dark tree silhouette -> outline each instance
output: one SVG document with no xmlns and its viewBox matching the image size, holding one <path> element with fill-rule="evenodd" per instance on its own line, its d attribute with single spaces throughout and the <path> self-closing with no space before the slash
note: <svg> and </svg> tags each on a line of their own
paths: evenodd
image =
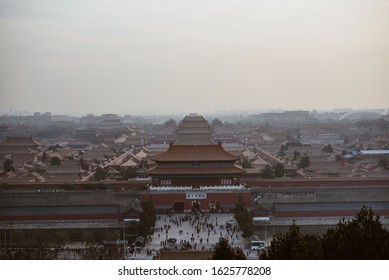
<svg viewBox="0 0 389 280">
<path fill-rule="evenodd" d="M 135 178 L 137 175 L 136 171 L 138 170 L 134 167 L 128 167 L 124 172 L 124 176 L 123 176 L 125 180 L 127 180 L 131 178 Z"/>
<path fill-rule="evenodd" d="M 278 234 L 274 239 L 270 247 L 266 250 L 262 256 L 263 259 L 340 259 L 359 259 L 363 260 L 378 259 L 389 259 L 389 232 L 382 226 L 378 215 L 374 217 L 373 211 L 364 206 L 356 216 L 355 218 L 350 221 L 341 220 L 335 228 L 330 229 L 321 237 L 308 234 L 301 234 L 298 226 L 294 224 L 290 227 L 288 232 L 284 234 Z"/>
<path fill-rule="evenodd" d="M 389 160 L 386 158 L 381 158 L 380 160 L 379 158 L 378 165 L 379 167 L 383 167 L 385 169 L 389 169 Z"/>
<path fill-rule="evenodd" d="M 331 144 L 326 145 L 323 149 L 323 152 L 328 153 L 333 153 L 334 151 L 333 146 L 332 148 Z"/>
<path fill-rule="evenodd" d="M 261 177 L 265 179 L 269 179 L 274 178 L 273 172 L 273 168 L 269 165 L 266 165 L 264 170 L 262 172 Z"/>
<path fill-rule="evenodd" d="M 282 157 L 286 156 L 285 150 L 286 152 L 287 148 L 288 150 L 287 145 L 281 145 L 280 150 L 278 154 L 278 156 Z"/>
<path fill-rule="evenodd" d="M 227 239 L 223 238 L 220 238 L 218 243 L 216 243 L 213 255 L 211 259 L 214 260 L 245 260 L 246 258 L 243 252 L 240 248 L 234 248 L 229 244 Z"/>
<path fill-rule="evenodd" d="M 88 171 L 89 169 L 89 165 L 82 157 L 79 161 L 81 169 Z"/>
<path fill-rule="evenodd" d="M 374 217 L 373 211 L 364 206 L 352 221 L 341 220 L 334 229 L 329 229 L 322 239 L 323 250 L 325 259 L 389 259 L 389 232 L 384 228 L 383 228 L 378 215 Z"/>
<path fill-rule="evenodd" d="M 282 234 L 278 234 L 273 240 L 270 247 L 266 250 L 262 256 L 262 259 L 294 260 L 322 259 L 322 252 L 320 240 L 319 236 L 308 234 L 305 235 L 300 233 L 299 227 L 293 224 L 286 233 Z"/>
<path fill-rule="evenodd" d="M 149 200 L 145 202 L 142 203 L 142 211 L 140 215 L 140 220 L 138 226 L 138 235 L 141 236 L 145 237 L 148 235 L 153 233 L 153 229 L 155 225 L 156 219 L 155 211 L 153 203 L 151 198 L 149 198 Z"/>
<path fill-rule="evenodd" d="M 61 164 L 61 160 L 57 157 L 52 157 L 50 160 L 50 165 L 59 165 Z"/>
<path fill-rule="evenodd" d="M 285 172 L 284 167 L 282 164 L 278 163 L 275 167 L 274 171 L 274 175 L 276 178 L 280 178 L 284 176 Z"/>
<path fill-rule="evenodd" d="M 309 156 L 306 155 L 300 158 L 300 162 L 299 167 L 301 168 L 305 168 L 310 166 L 310 160 Z"/>
<path fill-rule="evenodd" d="M 13 166 L 13 161 L 10 159 L 6 159 L 3 164 L 3 170 L 6 172 L 13 171 L 15 170 Z"/>
<path fill-rule="evenodd" d="M 237 221 L 242 232 L 242 236 L 245 238 L 251 237 L 253 235 L 254 231 L 254 227 L 252 217 L 247 208 L 241 196 L 240 196 L 235 208 L 235 218 Z"/>
<path fill-rule="evenodd" d="M 243 158 L 242 163 L 242 167 L 245 168 L 252 168 L 252 166 L 249 160 L 248 162 L 248 159 L 244 158 Z"/>
<path fill-rule="evenodd" d="M 294 151 L 293 155 L 294 153 L 293 161 L 294 159 L 294 161 L 298 159 L 299 157 L 300 159 L 300 152 L 296 151 Z"/>
<path fill-rule="evenodd" d="M 100 181 L 105 179 L 107 176 L 107 171 L 106 171 L 99 166 L 96 169 L 94 176 L 94 178 L 96 181 Z"/>
</svg>

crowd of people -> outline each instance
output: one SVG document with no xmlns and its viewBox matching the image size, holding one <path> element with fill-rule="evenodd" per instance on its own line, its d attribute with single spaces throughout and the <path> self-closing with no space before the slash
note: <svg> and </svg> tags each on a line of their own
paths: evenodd
<svg viewBox="0 0 389 280">
<path fill-rule="evenodd" d="M 232 246 L 245 248 L 245 241 L 241 236 L 238 224 L 235 222 L 234 218 L 229 215 L 224 214 L 202 213 L 187 213 L 185 214 L 175 214 L 161 215 L 157 216 L 157 220 L 155 230 L 151 241 L 146 243 L 145 247 L 147 252 L 151 252 L 151 248 L 157 250 L 161 249 L 170 250 L 211 250 L 221 237 L 227 239 Z"/>
</svg>

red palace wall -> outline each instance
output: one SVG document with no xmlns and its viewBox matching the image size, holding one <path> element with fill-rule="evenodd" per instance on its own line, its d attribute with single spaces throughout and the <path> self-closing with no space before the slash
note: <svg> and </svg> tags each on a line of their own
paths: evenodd
<svg viewBox="0 0 389 280">
<path fill-rule="evenodd" d="M 218 210 L 222 210 L 228 208 L 233 208 L 238 201 L 241 196 L 247 206 L 251 204 L 251 193 L 249 192 L 207 192 L 205 199 L 195 199 L 197 198 L 190 199 L 186 199 L 186 192 L 166 193 L 148 192 L 150 193 L 141 193 L 141 202 L 147 201 L 150 197 L 151 198 L 156 209 L 161 209 L 170 210 L 165 208 L 169 205 L 171 209 L 175 209 L 175 203 L 182 203 L 184 210 L 192 210 L 192 202 L 195 201 L 201 202 L 201 210 L 209 210 L 209 203 L 214 202 L 218 205 Z"/>
<path fill-rule="evenodd" d="M 279 218 L 303 217 L 355 217 L 359 210 L 345 210 L 343 211 L 290 211 L 279 211 L 274 213 L 274 217 Z M 389 215 L 389 210 L 375 210 L 373 214 L 383 216 Z"/>
<path fill-rule="evenodd" d="M 27 215 L 13 216 L 0 216 L 0 221 L 33 221 L 31 220 L 38 221 L 45 221 L 52 220 L 50 221 L 61 220 L 99 220 L 106 219 L 113 220 L 122 218 L 124 216 L 121 214 L 72 214 L 67 215 L 41 215 L 31 216 Z"/>
<path fill-rule="evenodd" d="M 70 214 L 60 215 L 62 214 L 54 215 L 37 215 L 33 216 L 29 215 L 0 215 L 0 221 L 53 221 L 76 220 L 119 220 L 125 218 L 137 218 L 140 216 L 136 213 L 115 213 L 117 214 L 111 213 L 113 214 Z"/>
</svg>

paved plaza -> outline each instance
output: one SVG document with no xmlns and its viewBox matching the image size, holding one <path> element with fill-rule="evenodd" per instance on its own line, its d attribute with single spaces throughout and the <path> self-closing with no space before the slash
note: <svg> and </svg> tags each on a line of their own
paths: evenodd
<svg viewBox="0 0 389 280">
<path fill-rule="evenodd" d="M 221 237 L 228 239 L 230 245 L 234 247 L 240 247 L 243 251 L 248 259 L 258 259 L 257 252 L 251 251 L 247 241 L 243 238 L 233 213 L 206 213 L 201 215 L 187 214 L 173 214 L 169 215 L 163 214 L 157 214 L 157 219 L 154 233 L 148 241 L 142 251 L 132 255 L 128 258 L 145 259 L 150 259 L 158 251 L 162 248 L 170 250 L 212 250 Z"/>
</svg>

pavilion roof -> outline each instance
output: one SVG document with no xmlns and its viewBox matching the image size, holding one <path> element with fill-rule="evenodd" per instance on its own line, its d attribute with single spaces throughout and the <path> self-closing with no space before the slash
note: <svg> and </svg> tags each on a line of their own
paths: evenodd
<svg viewBox="0 0 389 280">
<path fill-rule="evenodd" d="M 242 174 L 246 172 L 244 170 L 234 165 L 231 166 L 223 167 L 216 166 L 214 167 L 205 166 L 207 167 L 177 167 L 171 168 L 173 167 L 158 166 L 153 168 L 149 170 L 149 175 L 206 175 L 229 174 Z"/>
<path fill-rule="evenodd" d="M 165 152 L 155 156 L 151 159 L 157 162 L 162 161 L 166 161 L 168 162 L 173 161 L 175 162 L 188 161 L 235 161 L 239 158 L 227 152 L 220 144 L 202 145 L 173 145 L 175 144 L 169 146 L 168 150 Z"/>
<path fill-rule="evenodd" d="M 27 137 L 13 137 L 7 136 L 7 137 L 4 141 L 0 143 L 0 146 L 5 147 L 21 146 L 34 147 L 40 146 L 41 144 L 34 140 L 31 136 Z"/>
<path fill-rule="evenodd" d="M 27 146 L 0 146 L 0 155 L 18 154 L 24 154 L 33 153 L 33 151 Z"/>
</svg>

